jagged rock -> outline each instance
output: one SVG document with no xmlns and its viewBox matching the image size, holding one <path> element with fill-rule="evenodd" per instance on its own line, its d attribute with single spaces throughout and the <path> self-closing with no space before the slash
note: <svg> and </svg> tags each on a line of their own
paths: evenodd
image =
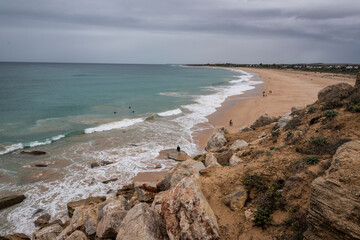
<svg viewBox="0 0 360 240">
<path fill-rule="evenodd" d="M 258 136 L 257 138 L 259 139 L 265 137 L 266 135 L 266 133 L 265 132 L 261 132 Z"/>
<path fill-rule="evenodd" d="M 240 189 L 231 194 L 227 195 L 226 196 L 222 198 L 223 203 L 229 207 L 230 209 L 234 211 L 242 209 L 247 199 L 247 191 L 244 189 Z"/>
<path fill-rule="evenodd" d="M 229 160 L 231 157 L 233 153 L 233 151 L 231 150 L 226 149 L 226 150 L 219 152 L 212 152 L 217 160 L 217 161 L 220 165 L 225 166 L 229 165 Z"/>
<path fill-rule="evenodd" d="M 230 146 L 230 150 L 236 151 L 239 150 L 246 148 L 248 145 L 248 143 L 246 141 L 242 140 L 237 140 Z"/>
<path fill-rule="evenodd" d="M 35 155 L 36 156 L 40 155 L 44 155 L 47 153 L 43 151 L 22 151 L 19 153 L 24 154 Z"/>
<path fill-rule="evenodd" d="M 291 114 L 293 112 L 291 112 L 284 114 L 279 120 L 279 121 L 275 123 L 274 128 L 275 129 L 284 128 L 287 124 L 289 122 L 293 119 L 293 115 L 292 117 Z"/>
<path fill-rule="evenodd" d="M 224 147 L 227 142 L 226 138 L 225 137 L 222 133 L 217 132 L 213 134 L 212 134 L 209 139 L 205 148 L 206 151 L 208 151 L 214 148 L 219 148 Z"/>
<path fill-rule="evenodd" d="M 128 184 L 130 185 L 126 185 L 122 187 L 122 188 L 117 191 L 116 196 L 122 195 L 126 200 L 130 200 L 132 197 L 135 191 L 134 186 L 134 184 Z"/>
<path fill-rule="evenodd" d="M 95 162 L 91 163 L 90 166 L 92 168 L 98 167 L 101 166 L 109 165 L 114 163 L 115 162 L 107 161 L 103 160 L 105 161 Z"/>
<path fill-rule="evenodd" d="M 191 175 L 198 176 L 199 176 L 199 171 L 206 168 L 202 162 L 198 162 L 191 159 L 189 159 L 185 161 L 180 163 L 174 167 L 170 169 L 166 176 L 157 184 L 157 189 L 160 191 L 164 191 L 169 189 L 175 186 L 184 178 Z"/>
<path fill-rule="evenodd" d="M 86 240 L 88 239 L 85 234 L 85 233 L 82 232 L 78 230 L 77 230 L 73 232 L 70 236 L 65 239 L 68 240 Z"/>
<path fill-rule="evenodd" d="M 206 156 L 205 160 L 205 164 L 206 168 L 221 167 L 213 153 L 207 153 Z"/>
<path fill-rule="evenodd" d="M 229 166 L 235 166 L 242 162 L 242 159 L 237 156 L 235 155 L 237 154 L 233 154 L 229 161 Z"/>
<path fill-rule="evenodd" d="M 186 152 L 182 151 L 182 149 L 179 153 L 176 149 L 170 149 L 165 151 L 167 151 L 167 158 L 170 159 L 177 161 L 184 161 L 191 158 L 191 156 L 187 155 Z"/>
<path fill-rule="evenodd" d="M 135 190 L 137 194 L 137 197 L 138 201 L 143 202 L 152 202 L 154 198 L 158 191 L 157 188 L 156 183 L 148 182 L 135 182 L 134 185 Z"/>
<path fill-rule="evenodd" d="M 125 217 L 122 222 L 116 240 L 134 240 L 143 239 L 150 240 L 167 239 L 167 235 L 164 221 L 157 212 L 151 209 L 147 204 L 143 203 L 139 203 L 130 210 Z"/>
<path fill-rule="evenodd" d="M 31 240 L 28 236 L 22 233 L 13 233 L 15 234 L 3 235 L 5 236 L 0 236 L 0 240 Z"/>
<path fill-rule="evenodd" d="M 159 193 L 155 196 L 154 200 L 151 205 L 151 209 L 157 212 L 158 213 L 162 212 L 161 211 L 161 205 L 163 201 L 163 199 L 169 195 L 169 191 L 171 190 L 166 190 L 168 191 L 163 191 Z"/>
<path fill-rule="evenodd" d="M 34 223 L 36 227 L 42 227 L 49 223 L 50 219 L 51 219 L 51 215 L 49 214 L 44 214 L 42 215 L 35 220 Z"/>
<path fill-rule="evenodd" d="M 256 145 L 261 144 L 270 137 L 266 136 L 265 137 L 258 139 L 257 139 L 250 143 L 250 145 Z"/>
<path fill-rule="evenodd" d="M 255 129 L 259 127 L 260 127 L 271 124 L 272 123 L 276 120 L 275 119 L 270 117 L 268 114 L 263 114 L 265 115 L 261 115 L 250 127 L 250 128 Z"/>
<path fill-rule="evenodd" d="M 113 199 L 110 201 L 103 204 L 99 205 L 99 213 L 98 218 L 99 222 L 96 229 L 96 236 L 100 238 L 115 238 L 117 235 L 122 221 L 130 208 L 130 206 L 125 198 L 120 195 L 117 199 Z"/>
<path fill-rule="evenodd" d="M 87 214 L 85 218 L 84 226 L 84 230 L 87 235 L 90 236 L 94 235 L 96 232 L 97 225 L 98 221 L 97 216 L 98 218 L 98 209 L 95 205 L 94 207 L 90 207 L 87 212 Z"/>
<path fill-rule="evenodd" d="M 23 195 L 13 195 L 15 196 L 11 196 L 0 198 L 0 210 L 17 204 L 22 202 L 22 201 L 27 198 Z"/>
<path fill-rule="evenodd" d="M 82 228 L 83 230 L 86 219 L 90 212 L 91 208 L 91 206 L 84 206 L 86 205 L 82 206 L 76 207 L 72 217 L 69 225 L 71 228 L 71 232 L 75 230 Z"/>
<path fill-rule="evenodd" d="M 106 197 L 102 196 L 97 196 L 99 197 L 90 197 L 86 199 L 83 199 L 78 201 L 70 202 L 67 205 L 68 213 L 69 217 L 72 217 L 74 211 L 76 207 L 84 205 L 94 205 L 98 203 L 102 202 L 106 200 Z"/>
<path fill-rule="evenodd" d="M 305 106 L 300 106 L 298 107 L 292 107 L 291 109 L 291 113 L 292 113 L 305 109 Z"/>
<path fill-rule="evenodd" d="M 247 220 L 250 220 L 248 219 L 252 218 L 253 214 L 253 211 L 250 209 L 246 209 L 248 210 L 244 211 L 244 215 Z"/>
<path fill-rule="evenodd" d="M 33 240 L 52 240 L 56 239 L 57 235 L 58 235 L 62 232 L 63 228 L 58 224 L 54 224 L 43 228 L 33 233 Z"/>
<path fill-rule="evenodd" d="M 350 85 L 346 83 L 337 83 L 339 84 L 334 84 L 326 87 L 319 91 L 318 94 L 318 102 L 324 102 L 338 98 L 342 95 L 347 94 L 353 87 Z"/>
<path fill-rule="evenodd" d="M 240 128 L 238 132 L 240 133 L 245 132 L 253 131 L 253 129 L 246 126 L 245 126 L 241 128 Z"/>
<path fill-rule="evenodd" d="M 332 239 L 336 240 L 345 239 L 360 239 L 360 226 L 359 222 L 360 216 L 360 177 L 359 173 L 360 169 L 360 141 L 351 141 L 339 147 L 334 156 L 330 167 L 326 172 L 325 176 L 318 177 L 311 185 L 310 205 L 308 210 L 307 221 L 308 228 L 304 235 L 304 240 L 309 240 Z"/>
<path fill-rule="evenodd" d="M 168 235 L 170 239 L 217 239 L 219 238 L 217 221 L 214 213 L 202 192 L 199 181 L 193 177 L 188 177 L 181 180 L 170 192 L 168 196 L 163 199 L 161 211 L 160 215 L 164 218 Z"/>
<path fill-rule="evenodd" d="M 215 132 L 217 132 L 224 135 L 227 134 L 229 134 L 228 130 L 223 126 L 220 126 L 215 128 Z"/>
</svg>

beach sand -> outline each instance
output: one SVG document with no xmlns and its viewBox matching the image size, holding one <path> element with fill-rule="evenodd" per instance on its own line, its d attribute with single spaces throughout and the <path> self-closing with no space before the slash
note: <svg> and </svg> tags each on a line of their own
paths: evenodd
<svg viewBox="0 0 360 240">
<path fill-rule="evenodd" d="M 224 126 L 228 129 L 230 133 L 234 133 L 244 126 L 249 126 L 258 118 L 265 113 L 273 117 L 277 117 L 291 111 L 291 107 L 298 107 L 305 106 L 312 103 L 317 100 L 317 95 L 320 90 L 329 85 L 341 82 L 346 82 L 352 85 L 355 83 L 355 76 L 343 74 L 320 73 L 290 70 L 274 69 L 244 68 L 238 68 L 255 74 L 254 80 L 261 79 L 264 83 L 257 86 L 255 90 L 247 91 L 245 94 L 228 98 L 217 111 L 208 117 L 209 123 L 215 126 Z M 201 147 L 205 147 L 208 139 L 213 130 L 205 130 L 194 135 L 195 140 Z M 262 91 L 266 91 L 267 96 L 262 98 Z M 229 119 L 233 120 L 233 125 L 229 126 Z M 273 93 L 268 93 L 270 89 Z"/>
<path fill-rule="evenodd" d="M 225 100 L 221 107 L 218 108 L 216 112 L 208 116 L 209 123 L 204 124 L 207 126 L 225 126 L 230 133 L 234 133 L 244 126 L 249 126 L 258 118 L 265 113 L 273 117 L 277 117 L 291 111 L 291 107 L 298 107 L 305 106 L 312 103 L 317 100 L 317 95 L 320 90 L 329 85 L 341 82 L 346 82 L 352 85 L 355 83 L 355 76 L 342 74 L 322 73 L 308 72 L 291 70 L 248 68 L 238 68 L 255 74 L 252 80 L 258 80 L 263 81 L 263 84 L 256 85 L 255 89 L 247 91 L 244 94 L 230 97 Z M 167 172 L 145 172 L 137 175 L 132 182 L 139 181 L 143 182 L 150 181 L 156 181 Z M 214 129 L 212 129 L 195 132 L 193 136 L 195 141 L 201 148 L 205 147 L 208 140 Z M 229 126 L 229 119 L 233 120 L 233 125 Z M 266 91 L 267 97 L 262 96 L 263 91 Z M 273 93 L 268 93 L 270 89 Z"/>
</svg>

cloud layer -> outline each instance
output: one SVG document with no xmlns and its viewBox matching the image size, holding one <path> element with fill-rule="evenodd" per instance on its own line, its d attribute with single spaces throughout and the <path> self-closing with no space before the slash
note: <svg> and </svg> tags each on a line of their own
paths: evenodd
<svg viewBox="0 0 360 240">
<path fill-rule="evenodd" d="M 319 0 L 315 1 L 271 0 L 151 0 L 75 0 L 69 1 L 51 0 L 1 0 L 0 5 L 0 61 L 40 61 L 85 62 L 162 63 L 190 63 L 223 62 L 251 63 L 258 62 L 276 63 L 317 62 L 360 62 L 360 0 Z"/>
</svg>

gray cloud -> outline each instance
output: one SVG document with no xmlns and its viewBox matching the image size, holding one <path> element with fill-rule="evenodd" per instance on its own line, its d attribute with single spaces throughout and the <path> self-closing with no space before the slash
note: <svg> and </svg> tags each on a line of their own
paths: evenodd
<svg viewBox="0 0 360 240">
<path fill-rule="evenodd" d="M 233 62 L 296 62 L 300 61 L 315 62 L 360 62 L 360 29 L 360 2 L 356 0 L 345 0 L 341 2 L 333 0 L 304 1 L 280 0 L 207 0 L 185 0 L 181 1 L 171 0 L 127 0 L 123 1 L 111 0 L 98 1 L 92 0 L 53 1 L 43 0 L 0 0 L 0 61 L 69 61 L 92 62 L 134 62 L 157 63 L 176 62 L 219 62 L 227 60 Z"/>
</svg>

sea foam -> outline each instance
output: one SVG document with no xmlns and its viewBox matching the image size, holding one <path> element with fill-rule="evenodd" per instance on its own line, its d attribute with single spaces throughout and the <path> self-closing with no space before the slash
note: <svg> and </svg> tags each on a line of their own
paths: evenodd
<svg viewBox="0 0 360 240">
<path fill-rule="evenodd" d="M 156 114 L 163 117 L 177 115 L 182 113 L 181 109 L 177 108 L 177 109 L 167 111 Z"/>
<path fill-rule="evenodd" d="M 109 131 L 109 130 L 125 128 L 133 125 L 137 123 L 143 122 L 145 120 L 142 118 L 137 118 L 133 119 L 124 119 L 120 121 L 103 124 L 96 127 L 90 128 L 85 129 L 84 132 L 87 134 L 97 132 Z"/>
</svg>

